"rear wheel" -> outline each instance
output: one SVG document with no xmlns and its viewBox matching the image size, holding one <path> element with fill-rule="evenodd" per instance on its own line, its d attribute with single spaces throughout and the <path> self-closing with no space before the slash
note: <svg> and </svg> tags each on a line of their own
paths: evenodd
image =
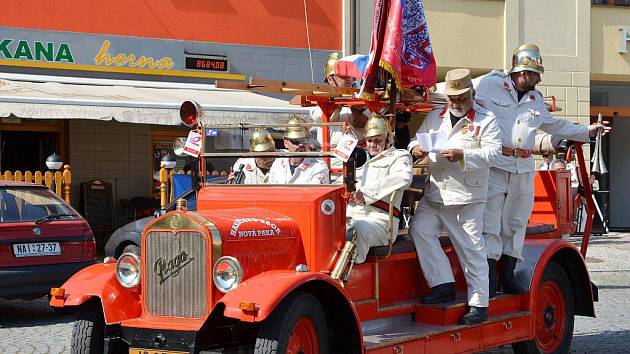
<svg viewBox="0 0 630 354">
<path fill-rule="evenodd" d="M 284 300 L 262 324 L 256 340 L 254 354 L 275 354 L 279 353 L 296 354 L 315 354 L 328 352 L 328 338 L 326 320 L 322 306 L 314 295 L 307 293 L 299 293 Z"/>
<path fill-rule="evenodd" d="M 539 287 L 536 292 L 533 313 L 535 330 L 534 339 L 527 341 L 513 344 L 514 352 L 518 354 L 531 353 L 568 353 L 571 344 L 574 326 L 574 302 L 571 284 L 564 270 L 557 263 L 549 263 L 545 270 Z"/>
<path fill-rule="evenodd" d="M 103 354 L 104 342 L 105 325 L 102 308 L 98 302 L 91 302 L 80 307 L 78 313 L 78 319 L 74 324 L 71 345 L 71 354 Z"/>
</svg>

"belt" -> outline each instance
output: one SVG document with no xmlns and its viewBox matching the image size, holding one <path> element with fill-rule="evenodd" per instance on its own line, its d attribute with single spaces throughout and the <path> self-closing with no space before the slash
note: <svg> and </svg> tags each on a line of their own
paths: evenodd
<svg viewBox="0 0 630 354">
<path fill-rule="evenodd" d="M 387 213 L 389 213 L 390 204 L 382 201 L 378 200 L 371 204 L 370 205 L 372 206 L 382 210 L 383 211 Z M 400 219 L 400 211 L 397 207 L 393 207 L 393 216 Z"/>
<path fill-rule="evenodd" d="M 502 155 L 505 156 L 511 156 L 521 158 L 527 158 L 531 156 L 532 154 L 532 150 L 529 150 L 517 148 L 510 148 L 503 146 L 502 149 Z"/>
</svg>

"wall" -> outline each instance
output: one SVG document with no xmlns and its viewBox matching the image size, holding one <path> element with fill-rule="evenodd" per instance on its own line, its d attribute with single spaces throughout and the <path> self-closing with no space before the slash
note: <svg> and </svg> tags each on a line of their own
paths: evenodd
<svg viewBox="0 0 630 354">
<path fill-rule="evenodd" d="M 630 32 L 630 8 L 618 6 L 592 6 L 591 13 L 591 31 L 590 35 L 591 49 L 591 79 L 594 81 L 605 81 L 630 82 L 630 53 L 619 53 L 621 46 L 621 32 L 618 27 L 625 26 Z"/>
<path fill-rule="evenodd" d="M 0 26 L 7 26 L 51 30 L 159 38 L 297 48 L 307 48 L 303 1 L 253 0 L 183 0 L 137 1 L 118 0 L 98 1 L 64 0 L 49 1 L 27 0 L 4 0 L 0 14 Z M 308 0 L 307 4 L 311 44 L 313 48 L 332 50 L 341 48 L 341 0 Z"/>
<path fill-rule="evenodd" d="M 72 178 L 72 196 L 73 206 L 78 207 L 80 183 L 94 179 L 101 179 L 112 184 L 114 202 L 123 198 L 129 199 L 134 196 L 149 196 L 151 187 L 150 166 L 150 125 L 115 123 L 87 120 L 69 120 L 69 157 L 73 172 Z"/>
</svg>

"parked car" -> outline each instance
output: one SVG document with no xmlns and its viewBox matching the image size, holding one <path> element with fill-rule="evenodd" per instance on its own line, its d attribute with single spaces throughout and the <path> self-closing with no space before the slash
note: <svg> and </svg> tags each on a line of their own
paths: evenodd
<svg viewBox="0 0 630 354">
<path fill-rule="evenodd" d="M 44 186 L 24 182 L 0 181 L 0 298 L 36 298 L 49 294 L 51 287 L 59 287 L 72 275 L 81 269 L 96 262 L 96 247 L 94 237 L 89 225 L 81 215 L 49 189 Z"/>
<path fill-rule="evenodd" d="M 140 235 L 147 224 L 156 217 L 164 214 L 165 212 L 174 210 L 176 205 L 175 200 L 161 209 L 157 210 L 153 216 L 142 218 L 129 223 L 117 229 L 110 237 L 105 246 L 104 253 L 106 257 L 113 257 L 117 259 L 124 253 L 131 252 L 140 255 Z M 189 189 L 177 197 L 177 199 L 182 198 L 188 200 L 188 210 L 196 210 L 196 196 L 193 190 Z M 209 183 L 220 184 L 226 183 L 227 178 L 223 176 L 211 176 L 208 180 Z"/>
</svg>

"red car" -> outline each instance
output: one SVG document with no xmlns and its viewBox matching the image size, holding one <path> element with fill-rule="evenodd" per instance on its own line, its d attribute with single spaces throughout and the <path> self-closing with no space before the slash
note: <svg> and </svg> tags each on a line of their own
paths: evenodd
<svg viewBox="0 0 630 354">
<path fill-rule="evenodd" d="M 44 186 L 24 182 L 0 181 L 0 298 L 37 298 L 49 293 L 51 287 L 58 287 L 78 270 L 95 263 L 96 249 L 93 233 L 85 219 L 64 201 Z"/>
</svg>

